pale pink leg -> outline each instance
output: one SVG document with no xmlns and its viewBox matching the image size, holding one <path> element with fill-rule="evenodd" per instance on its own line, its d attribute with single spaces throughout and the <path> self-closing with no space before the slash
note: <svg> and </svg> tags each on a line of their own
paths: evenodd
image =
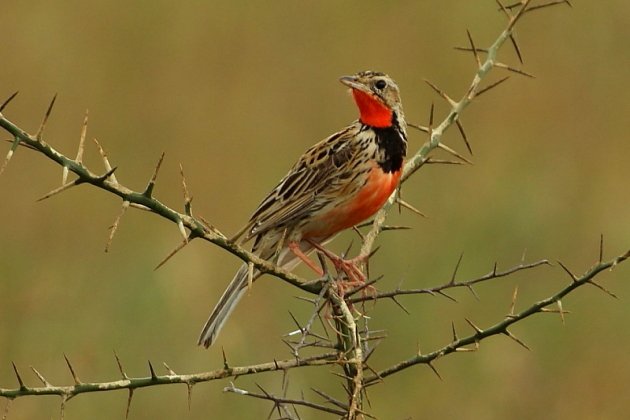
<svg viewBox="0 0 630 420">
<path fill-rule="evenodd" d="M 321 268 L 303 252 L 297 242 L 290 242 L 288 245 L 289 250 L 292 252 L 299 258 L 309 267 L 314 271 L 321 276 L 324 274 Z"/>
<path fill-rule="evenodd" d="M 348 260 L 338 256 L 323 247 L 317 243 L 312 241 L 307 241 L 314 247 L 328 257 L 335 266 L 337 270 L 345 273 L 351 282 L 364 283 L 366 279 L 366 277 L 356 264 L 358 262 L 363 262 L 365 258 L 363 257 L 358 257 Z"/>
</svg>

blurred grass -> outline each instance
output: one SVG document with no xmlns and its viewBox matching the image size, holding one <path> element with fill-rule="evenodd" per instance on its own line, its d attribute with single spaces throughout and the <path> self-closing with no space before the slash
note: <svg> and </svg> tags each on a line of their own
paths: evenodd
<svg viewBox="0 0 630 420">
<path fill-rule="evenodd" d="M 472 58 L 451 49 L 466 42 L 465 29 L 469 27 L 479 47 L 491 41 L 504 23 L 493 2 L 279 2 L 254 6 L 245 2 L 191 2 L 180 6 L 166 1 L 24 2 L 4 0 L 0 23 L 5 41 L 0 46 L 0 97 L 22 92 L 5 114 L 25 128 L 35 130 L 51 96 L 58 91 L 59 99 L 47 129 L 47 139 L 60 150 L 73 155 L 85 108 L 90 108 L 89 138 L 97 137 L 105 147 L 122 183 L 142 189 L 163 149 L 167 154 L 155 193 L 174 207 L 181 203 L 178 163 L 183 162 L 196 210 L 227 234 L 237 230 L 262 198 L 306 147 L 347 124 L 357 113 L 336 78 L 366 68 L 387 71 L 401 86 L 408 120 L 424 123 L 432 101 L 442 116 L 445 108 L 421 80 L 426 77 L 456 97 L 465 89 L 474 71 Z M 496 260 L 504 268 L 517 263 L 525 248 L 530 259 L 560 259 L 579 273 L 595 260 L 600 232 L 605 235 L 607 256 L 627 250 L 630 236 L 630 150 L 625 119 L 630 111 L 628 89 L 630 6 L 621 0 L 600 3 L 575 0 L 573 9 L 560 7 L 526 17 L 517 33 L 528 70 L 538 76 L 533 80 L 514 77 L 505 85 L 480 98 L 462 117 L 474 149 L 475 166 L 425 168 L 404 186 L 404 197 L 429 215 L 429 220 L 392 212 L 392 223 L 414 225 L 414 231 L 383 233 L 371 270 L 387 274 L 382 287 L 433 285 L 448 278 L 460 252 L 465 252 L 461 278 L 485 274 Z M 194 243 L 156 273 L 151 268 L 180 241 L 176 227 L 137 211 L 127 212 L 109 255 L 101 252 L 120 203 L 112 197 L 84 186 L 39 204 L 33 201 L 60 183 L 60 170 L 30 151 L 20 150 L 0 179 L 0 343 L 0 387 L 16 386 L 9 361 L 15 361 L 31 385 L 37 381 L 25 371 L 32 364 L 54 383 L 71 383 L 61 355 L 67 353 L 84 381 L 115 380 L 118 374 L 111 350 L 116 349 L 131 375 L 147 375 L 146 360 L 166 361 L 177 373 L 208 370 L 222 366 L 219 347 L 206 351 L 194 347 L 199 327 L 240 262 L 216 248 Z M 541 317 L 524 323 L 514 331 L 535 350 L 527 353 L 508 340 L 492 339 L 477 353 L 450 357 L 436 364 L 445 381 L 438 381 L 428 369 L 418 368 L 392 377 L 369 393 L 374 412 L 380 418 L 624 418 L 630 406 L 616 385 L 626 382 L 630 369 L 624 361 L 630 345 L 627 328 L 628 267 L 623 266 L 601 279 L 622 298 L 615 302 L 593 289 L 580 290 L 563 303 L 571 312 L 564 328 L 556 317 Z M 484 326 L 506 314 L 514 285 L 519 284 L 519 305 L 544 297 L 567 282 L 560 268 L 528 272 L 478 288 L 481 302 L 463 292 L 457 295 L 460 304 L 427 297 L 402 299 L 413 315 L 407 316 L 386 301 L 374 308 L 372 328 L 388 328 L 390 336 L 371 361 L 381 368 L 420 349 L 428 351 L 449 341 L 451 319 L 463 333 L 465 316 Z M 278 337 L 293 328 L 286 310 L 307 316 L 309 309 L 291 297 L 296 293 L 280 282 L 264 277 L 234 316 L 221 340 L 232 364 L 254 363 L 289 356 Z M 130 418 L 262 418 L 270 406 L 219 392 L 226 383 L 198 384 L 188 413 L 184 386 L 138 391 Z M 67 405 L 66 418 L 123 418 L 126 394 L 81 396 Z M 11 419 L 49 418 L 58 414 L 55 398 L 30 398 L 13 402 Z M 338 393 L 337 381 L 325 371 L 292 372 L 293 396 L 314 385 Z M 280 375 L 238 379 L 243 387 L 256 381 L 280 393 Z M 447 135 L 447 144 L 464 150 L 455 130 Z M 95 169 L 102 165 L 91 148 L 86 159 Z M 418 148 L 425 138 L 413 132 L 410 149 Z M 502 59 L 516 64 L 515 53 L 505 50 Z M 342 249 L 352 235 L 344 235 L 334 245 Z M 302 409 L 303 418 L 320 418 Z"/>
</svg>

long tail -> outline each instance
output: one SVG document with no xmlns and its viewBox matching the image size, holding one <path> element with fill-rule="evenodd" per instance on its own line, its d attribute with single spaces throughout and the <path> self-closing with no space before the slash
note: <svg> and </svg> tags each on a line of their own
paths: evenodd
<svg viewBox="0 0 630 420">
<path fill-rule="evenodd" d="M 234 277 L 213 309 L 209 318 L 205 324 L 199 337 L 198 344 L 208 348 L 216 339 L 228 318 L 246 291 L 248 280 L 248 268 L 247 264 L 243 264 Z M 254 278 L 258 277 L 255 272 Z"/>
<path fill-rule="evenodd" d="M 225 323 L 246 291 L 248 283 L 248 264 L 243 264 L 240 268 L 215 306 L 203 328 L 199 338 L 198 343 L 206 348 L 210 347 L 217 338 Z M 290 271 L 300 262 L 300 259 L 286 247 L 281 250 L 277 260 L 279 265 L 283 268 Z M 276 253 L 277 243 L 271 242 L 264 250 L 257 250 L 261 258 L 268 259 Z M 311 244 L 305 241 L 301 241 L 299 246 L 304 254 L 308 254 L 313 248 Z M 257 279 L 262 274 L 258 270 L 254 270 L 252 281 Z M 329 241 L 332 237 L 321 240 L 322 245 Z"/>
</svg>

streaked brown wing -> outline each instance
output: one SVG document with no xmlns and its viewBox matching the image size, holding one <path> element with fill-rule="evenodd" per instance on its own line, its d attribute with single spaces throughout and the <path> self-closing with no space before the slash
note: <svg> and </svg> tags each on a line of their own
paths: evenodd
<svg viewBox="0 0 630 420">
<path fill-rule="evenodd" d="M 343 170 L 356 154 L 357 144 L 351 141 L 360 128 L 359 124 L 354 124 L 318 143 L 306 151 L 288 173 L 261 203 L 256 210 L 244 230 L 246 234 L 246 241 L 273 228 L 290 225 L 327 204 L 339 186 L 335 181 Z"/>
</svg>

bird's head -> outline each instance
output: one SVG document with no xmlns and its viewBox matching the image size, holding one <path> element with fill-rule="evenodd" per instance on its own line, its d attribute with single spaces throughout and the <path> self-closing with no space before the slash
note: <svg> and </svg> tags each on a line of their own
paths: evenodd
<svg viewBox="0 0 630 420">
<path fill-rule="evenodd" d="M 400 96 L 399 89 L 395 82 L 387 75 L 380 72 L 368 71 L 364 71 L 351 76 L 340 77 L 340 81 L 351 89 L 351 92 L 360 111 L 360 121 L 364 124 L 375 127 L 389 127 L 396 123 L 404 124 L 404 116 Z"/>
</svg>

